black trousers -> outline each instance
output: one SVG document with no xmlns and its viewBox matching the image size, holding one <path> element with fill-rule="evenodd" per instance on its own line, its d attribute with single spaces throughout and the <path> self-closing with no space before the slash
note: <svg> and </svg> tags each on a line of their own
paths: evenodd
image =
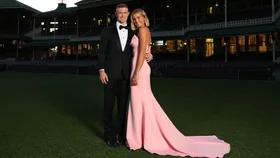
<svg viewBox="0 0 280 158">
<path fill-rule="evenodd" d="M 117 135 L 119 139 L 125 139 L 126 137 L 126 129 L 127 113 L 128 99 L 130 87 L 130 81 L 127 79 L 125 79 L 122 74 L 121 77 L 115 79 L 109 78 L 109 82 L 108 83 L 104 85 L 104 131 L 105 141 L 110 140 L 116 140 Z M 114 126 L 113 121 L 113 114 L 116 97 L 117 97 L 117 126 Z"/>
</svg>

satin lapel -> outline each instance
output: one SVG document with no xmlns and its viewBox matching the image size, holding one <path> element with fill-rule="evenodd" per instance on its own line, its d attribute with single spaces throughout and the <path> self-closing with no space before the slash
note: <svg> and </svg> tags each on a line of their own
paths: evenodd
<svg viewBox="0 0 280 158">
<path fill-rule="evenodd" d="M 132 30 L 129 29 L 128 31 L 128 35 L 126 44 L 124 50 L 125 51 L 130 45 L 132 37 Z"/>
<path fill-rule="evenodd" d="M 116 43 L 118 47 L 118 49 L 122 51 L 121 43 L 120 40 L 117 29 L 116 25 L 114 25 L 115 27 L 114 28 L 114 32 L 113 30 L 114 35 L 113 36 L 115 37 Z"/>
</svg>

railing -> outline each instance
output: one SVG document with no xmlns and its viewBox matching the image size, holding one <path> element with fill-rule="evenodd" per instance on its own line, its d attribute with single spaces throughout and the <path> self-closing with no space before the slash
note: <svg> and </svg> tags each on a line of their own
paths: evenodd
<svg viewBox="0 0 280 158">
<path fill-rule="evenodd" d="M 169 36 L 178 36 L 186 34 L 185 33 L 185 31 L 183 27 L 181 30 L 164 31 L 154 32 L 150 33 L 152 34 L 152 37 L 156 37 Z"/>
<path fill-rule="evenodd" d="M 32 38 L 33 38 L 33 34 L 34 36 L 34 37 L 40 34 L 41 32 L 42 27 L 41 26 L 37 27 L 34 31 L 33 29 L 24 35 Z"/>
<path fill-rule="evenodd" d="M 280 56 L 273 62 L 279 64 L 280 64 Z"/>
<path fill-rule="evenodd" d="M 280 9 L 276 11 L 274 17 L 276 21 L 280 16 Z"/>
<path fill-rule="evenodd" d="M 244 20 L 228 21 L 226 26 L 225 23 L 226 22 L 222 22 L 216 23 L 206 24 L 192 25 L 188 28 L 183 28 L 182 30 L 164 31 L 153 32 L 152 35 L 154 37 L 173 36 L 183 35 L 189 31 L 194 31 L 209 30 L 225 28 L 240 27 L 245 26 L 249 26 L 260 25 L 269 24 L 273 22 L 272 17 L 266 17 L 262 18 L 250 19 Z M 280 13 L 279 14 L 280 16 Z"/>
<path fill-rule="evenodd" d="M 216 29 L 227 28 L 237 27 L 248 26 L 261 25 L 265 24 L 269 24 L 273 22 L 271 17 L 263 17 L 265 18 L 249 19 L 245 20 L 241 20 L 231 21 L 227 22 L 227 26 L 226 27 L 225 22 L 213 23 L 209 24 L 193 25 L 188 28 L 187 31 L 191 31 L 208 30 Z"/>
<path fill-rule="evenodd" d="M 70 38 L 70 42 L 81 41 L 96 41 L 100 40 L 100 36 L 90 36 L 86 37 L 74 37 Z"/>
<path fill-rule="evenodd" d="M 33 38 L 36 40 L 41 40 L 56 39 L 70 39 L 72 37 L 76 35 L 54 35 L 56 36 L 53 35 L 51 36 L 37 36 Z"/>
<path fill-rule="evenodd" d="M 274 22 L 272 18 L 273 17 L 264 17 L 262 18 L 250 19 L 244 20 L 228 21 L 226 25 L 225 26 L 225 22 L 212 23 L 208 24 L 191 25 L 189 28 L 183 28 L 180 30 L 164 31 L 160 31 L 152 32 L 152 37 L 157 37 L 176 36 L 182 36 L 186 34 L 187 32 L 192 31 L 211 30 L 215 29 L 228 28 L 238 27 L 249 26 L 261 25 L 273 23 Z M 37 36 L 36 39 L 64 39 L 72 37 L 74 37 L 74 38 L 69 40 L 72 41 L 82 41 L 95 40 L 99 40 L 100 38 L 99 36 L 81 37 L 76 37 L 74 36 L 76 35 L 58 35 L 54 36 Z M 275 19 L 279 18 L 280 16 L 280 10 L 278 11 L 277 11 L 275 15 Z"/>
</svg>

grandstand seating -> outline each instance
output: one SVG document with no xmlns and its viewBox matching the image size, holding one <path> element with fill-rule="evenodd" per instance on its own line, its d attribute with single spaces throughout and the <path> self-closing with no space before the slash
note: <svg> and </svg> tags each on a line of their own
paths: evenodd
<svg viewBox="0 0 280 158">
<path fill-rule="evenodd" d="M 99 36 L 101 34 L 102 28 L 94 28 L 90 31 L 88 31 L 81 34 L 81 36 Z"/>
<path fill-rule="evenodd" d="M 168 31 L 173 30 L 179 30 L 186 27 L 187 25 L 187 18 L 185 17 L 181 17 L 179 18 L 175 18 L 168 20 L 164 21 L 163 23 L 159 24 L 159 26 L 152 31 L 165 31 L 170 30 Z M 192 17 L 190 21 L 190 24 L 193 24 L 194 22 L 194 17 Z"/>
<path fill-rule="evenodd" d="M 261 9 L 247 10 L 235 12 L 228 13 L 227 17 L 227 21 L 245 20 L 252 19 L 267 17 L 271 17 L 271 8 L 263 8 Z M 181 30 L 182 28 L 186 28 L 187 24 L 187 17 L 180 17 L 178 18 L 174 18 L 167 20 L 156 26 L 156 28 L 152 30 L 155 31 L 164 31 L 177 30 Z M 198 16 L 197 19 L 196 23 L 195 21 L 195 16 L 190 16 L 190 25 L 207 24 L 213 23 L 224 22 L 225 18 L 224 12 L 219 14 L 209 14 L 204 17 L 202 16 Z"/>
<path fill-rule="evenodd" d="M 230 13 L 227 15 L 227 19 L 228 21 L 243 20 L 259 18 L 267 17 L 271 17 L 271 8 L 266 8 L 262 9 L 248 10 L 236 12 Z M 225 20 L 225 16 L 224 13 L 220 13 L 222 14 L 212 15 L 207 15 L 205 20 L 202 23 L 206 24 L 207 23 L 223 22 Z"/>
</svg>

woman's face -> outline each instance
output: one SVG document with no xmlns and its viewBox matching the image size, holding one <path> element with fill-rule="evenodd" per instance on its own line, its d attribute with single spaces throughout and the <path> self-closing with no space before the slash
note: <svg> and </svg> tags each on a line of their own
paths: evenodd
<svg viewBox="0 0 280 158">
<path fill-rule="evenodd" d="M 135 26 L 138 28 L 145 26 L 145 20 L 144 16 L 140 13 L 136 13 L 132 15 L 132 19 Z"/>
</svg>

